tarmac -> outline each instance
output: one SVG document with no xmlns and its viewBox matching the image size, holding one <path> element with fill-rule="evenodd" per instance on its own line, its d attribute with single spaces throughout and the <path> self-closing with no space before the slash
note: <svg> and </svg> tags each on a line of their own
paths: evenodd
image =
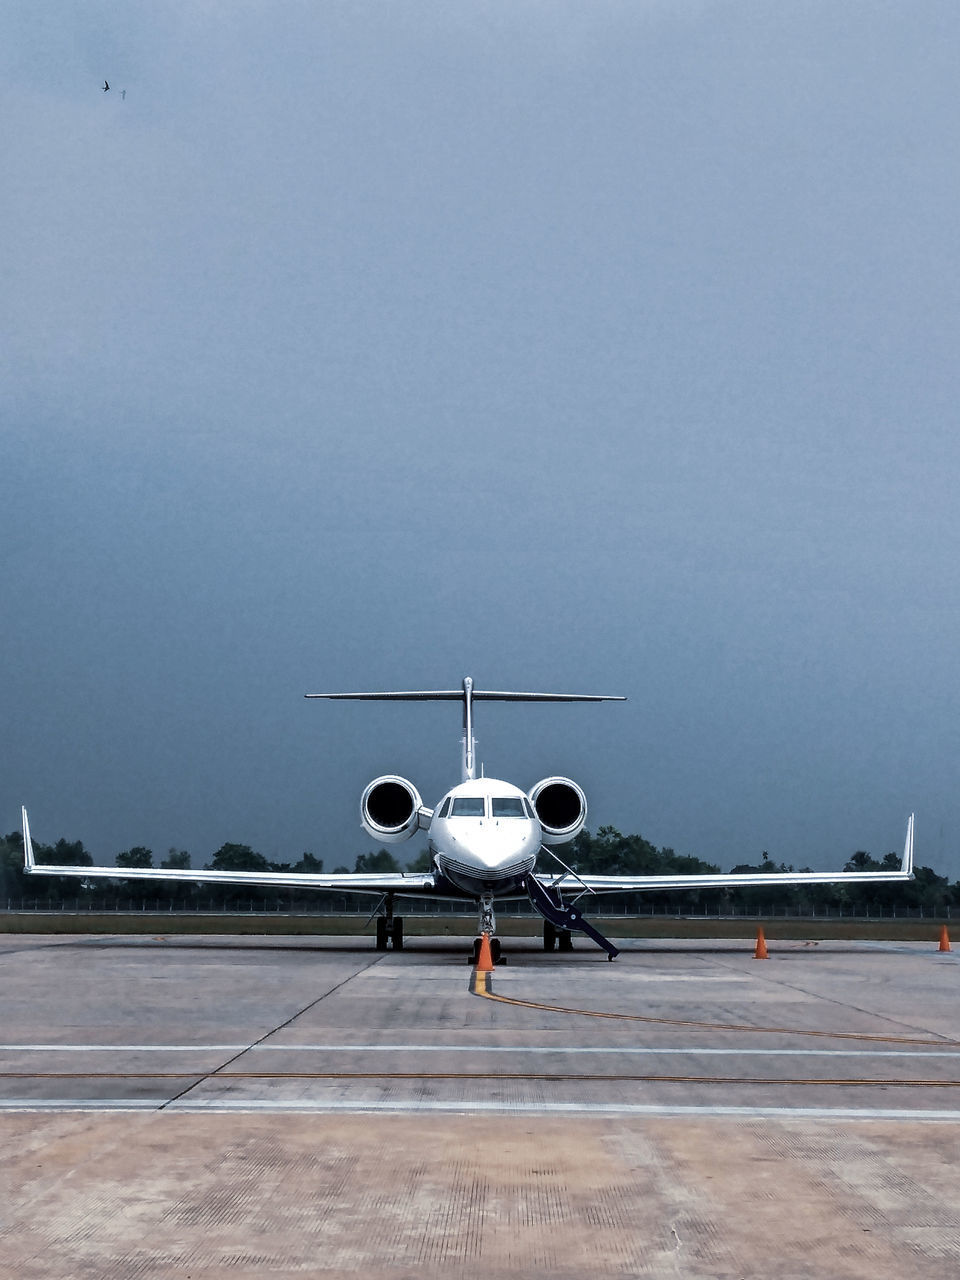
<svg viewBox="0 0 960 1280">
<path fill-rule="evenodd" d="M 960 1267 L 960 1020 L 958 956 L 929 943 L 768 942 L 769 959 L 756 959 L 750 942 L 629 940 L 615 964 L 582 941 L 573 953 L 545 953 L 530 939 L 504 940 L 508 961 L 485 978 L 466 965 L 464 939 L 411 938 L 403 952 L 376 953 L 369 938 L 148 937 L 7 935 L 0 944 L 0 1278 L 25 1280 L 124 1280 L 365 1276 L 373 1280 L 503 1280 L 507 1277 L 680 1277 L 697 1280 L 776 1276 L 781 1280 L 945 1280 Z"/>
</svg>

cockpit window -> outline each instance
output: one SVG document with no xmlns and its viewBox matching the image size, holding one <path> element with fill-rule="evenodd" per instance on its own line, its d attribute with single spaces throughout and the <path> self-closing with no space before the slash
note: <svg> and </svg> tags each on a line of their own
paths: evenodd
<svg viewBox="0 0 960 1280">
<path fill-rule="evenodd" d="M 510 818 L 514 817 L 523 818 L 525 815 L 522 797 L 494 797 L 492 799 L 492 817 L 497 818 Z"/>
<path fill-rule="evenodd" d="M 461 796 L 454 798 L 452 807 L 451 816 L 476 817 L 484 818 L 484 798 L 480 796 Z"/>
<path fill-rule="evenodd" d="M 438 812 L 437 816 L 441 818 L 445 818 L 449 812 L 451 801 L 451 797 L 447 796 L 443 802 Z"/>
</svg>

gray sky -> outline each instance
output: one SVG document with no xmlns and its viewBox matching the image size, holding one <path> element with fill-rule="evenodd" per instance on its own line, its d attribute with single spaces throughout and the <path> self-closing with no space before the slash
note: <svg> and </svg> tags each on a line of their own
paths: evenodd
<svg viewBox="0 0 960 1280">
<path fill-rule="evenodd" d="M 958 219 L 960 124 L 956 76 L 960 12 L 954 1 L 768 4 L 765 0 L 335 3 L 2 4 L 1 359 L 3 830 L 16 828 L 25 801 L 39 839 L 80 838 L 100 861 L 133 844 L 188 848 L 198 866 L 226 839 L 249 843 L 273 859 L 314 851 L 331 867 L 372 846 L 357 825 L 358 794 L 373 775 L 400 771 L 432 802 L 457 777 L 459 720 L 451 707 L 304 703 L 304 691 L 453 686 L 470 673 L 480 687 L 626 693 L 626 706 L 478 707 L 479 750 L 487 771 L 526 785 L 561 771 L 586 787 L 591 819 L 729 866 L 762 853 L 800 865 L 836 867 L 857 848 L 900 851 L 907 812 L 917 809 L 917 860 L 960 877 L 958 768 Z"/>
</svg>

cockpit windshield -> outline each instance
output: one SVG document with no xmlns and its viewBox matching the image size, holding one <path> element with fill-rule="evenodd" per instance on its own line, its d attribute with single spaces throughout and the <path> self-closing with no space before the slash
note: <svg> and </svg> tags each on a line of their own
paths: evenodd
<svg viewBox="0 0 960 1280">
<path fill-rule="evenodd" d="M 460 796 L 454 798 L 451 812 L 451 816 L 458 817 L 484 817 L 484 798 L 480 796 Z"/>
<path fill-rule="evenodd" d="M 498 797 L 494 796 L 491 800 L 492 808 L 492 818 L 522 818 L 526 816 L 522 797 Z"/>
</svg>

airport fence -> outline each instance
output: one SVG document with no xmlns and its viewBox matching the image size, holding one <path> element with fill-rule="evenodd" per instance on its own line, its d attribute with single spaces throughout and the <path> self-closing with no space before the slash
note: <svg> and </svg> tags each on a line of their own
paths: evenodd
<svg viewBox="0 0 960 1280">
<path fill-rule="evenodd" d="M 952 920 L 950 904 L 935 910 L 921 906 L 859 906 L 813 908 L 778 904 L 760 904 L 747 910 L 702 911 L 655 905 L 603 904 L 590 904 L 589 916 L 597 918 L 614 919 L 739 920 L 886 921 Z M 7 898 L 0 908 L 8 914 L 48 915 L 52 912 L 81 916 L 108 915 L 166 915 L 179 917 L 294 916 L 338 917 L 355 916 L 366 920 L 376 913 L 371 898 L 365 903 L 339 895 L 310 908 L 248 903 L 225 907 L 171 905 L 162 901 L 145 898 L 135 903 L 98 904 L 89 906 L 66 902 L 58 904 L 31 898 Z M 471 902 L 447 902 L 428 899 L 404 898 L 394 904 L 395 914 L 422 917 L 476 917 L 476 906 Z M 520 900 L 497 903 L 497 916 L 510 919 L 540 918 L 529 902 Z"/>
</svg>

